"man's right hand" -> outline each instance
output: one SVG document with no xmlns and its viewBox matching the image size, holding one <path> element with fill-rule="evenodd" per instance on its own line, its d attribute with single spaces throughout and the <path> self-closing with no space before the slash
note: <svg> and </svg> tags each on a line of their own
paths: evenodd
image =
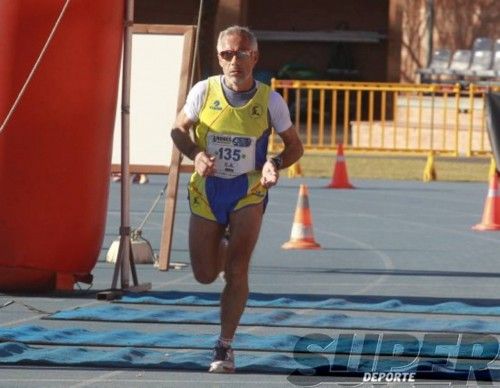
<svg viewBox="0 0 500 388">
<path fill-rule="evenodd" d="M 208 155 L 205 151 L 201 151 L 196 154 L 194 161 L 194 169 L 200 176 L 205 177 L 214 174 L 215 170 L 215 157 Z"/>
</svg>

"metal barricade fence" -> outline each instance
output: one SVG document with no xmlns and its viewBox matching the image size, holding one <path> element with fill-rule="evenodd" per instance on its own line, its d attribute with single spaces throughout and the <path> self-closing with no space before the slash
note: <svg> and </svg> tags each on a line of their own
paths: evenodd
<svg viewBox="0 0 500 388">
<path fill-rule="evenodd" d="M 270 86 L 282 94 L 290 109 L 292 119 L 307 151 L 320 150 L 327 151 L 336 149 L 338 143 L 343 143 L 344 147 L 351 151 L 394 153 L 426 154 L 430 152 L 441 155 L 458 156 L 489 155 L 491 150 L 486 128 L 485 94 L 490 89 L 498 91 L 500 87 L 487 87 L 470 84 L 466 90 L 459 84 L 416 84 L 341 82 L 273 79 Z M 272 135 L 270 142 L 270 151 L 277 151 L 283 146 L 278 136 Z"/>
</svg>

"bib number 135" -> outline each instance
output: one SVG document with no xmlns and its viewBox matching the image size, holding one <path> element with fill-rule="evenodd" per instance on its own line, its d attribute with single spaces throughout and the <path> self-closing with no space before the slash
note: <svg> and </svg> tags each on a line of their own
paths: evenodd
<svg viewBox="0 0 500 388">
<path fill-rule="evenodd" d="M 223 178 L 232 178 L 249 172 L 255 169 L 255 162 L 256 140 L 254 137 L 235 135 L 231 135 L 209 132 L 207 135 L 207 153 L 215 157 L 215 176 Z"/>
<path fill-rule="evenodd" d="M 217 157 L 221 160 L 232 161 L 237 162 L 241 159 L 242 159 L 241 149 L 225 147 L 220 147 L 217 151 Z"/>
</svg>

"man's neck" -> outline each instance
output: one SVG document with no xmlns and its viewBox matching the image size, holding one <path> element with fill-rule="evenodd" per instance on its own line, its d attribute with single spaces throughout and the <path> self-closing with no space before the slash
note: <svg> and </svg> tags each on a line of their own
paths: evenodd
<svg viewBox="0 0 500 388">
<path fill-rule="evenodd" d="M 255 94 L 257 90 L 256 84 L 255 80 L 253 86 L 249 90 L 243 91 L 236 91 L 230 88 L 223 79 L 221 83 L 222 83 L 222 87 L 225 98 L 226 97 L 227 101 L 231 106 L 236 107 L 240 107 L 246 104 Z"/>
<path fill-rule="evenodd" d="M 222 79 L 225 86 L 235 92 L 247 92 L 251 90 L 255 87 L 255 80 L 252 78 L 243 84 L 240 85 L 235 83 L 228 83 L 228 82 L 224 76 L 223 75 Z"/>
</svg>

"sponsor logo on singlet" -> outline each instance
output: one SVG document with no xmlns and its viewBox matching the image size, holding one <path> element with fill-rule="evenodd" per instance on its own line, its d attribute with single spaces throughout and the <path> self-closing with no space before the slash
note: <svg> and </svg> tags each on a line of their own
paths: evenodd
<svg viewBox="0 0 500 388">
<path fill-rule="evenodd" d="M 252 106 L 250 112 L 250 117 L 254 119 L 260 118 L 262 116 L 263 112 L 263 108 L 260 104 L 256 104 Z"/>
<path fill-rule="evenodd" d="M 215 100 L 209 107 L 210 109 L 215 110 L 222 110 L 221 102 L 219 100 Z"/>
</svg>

